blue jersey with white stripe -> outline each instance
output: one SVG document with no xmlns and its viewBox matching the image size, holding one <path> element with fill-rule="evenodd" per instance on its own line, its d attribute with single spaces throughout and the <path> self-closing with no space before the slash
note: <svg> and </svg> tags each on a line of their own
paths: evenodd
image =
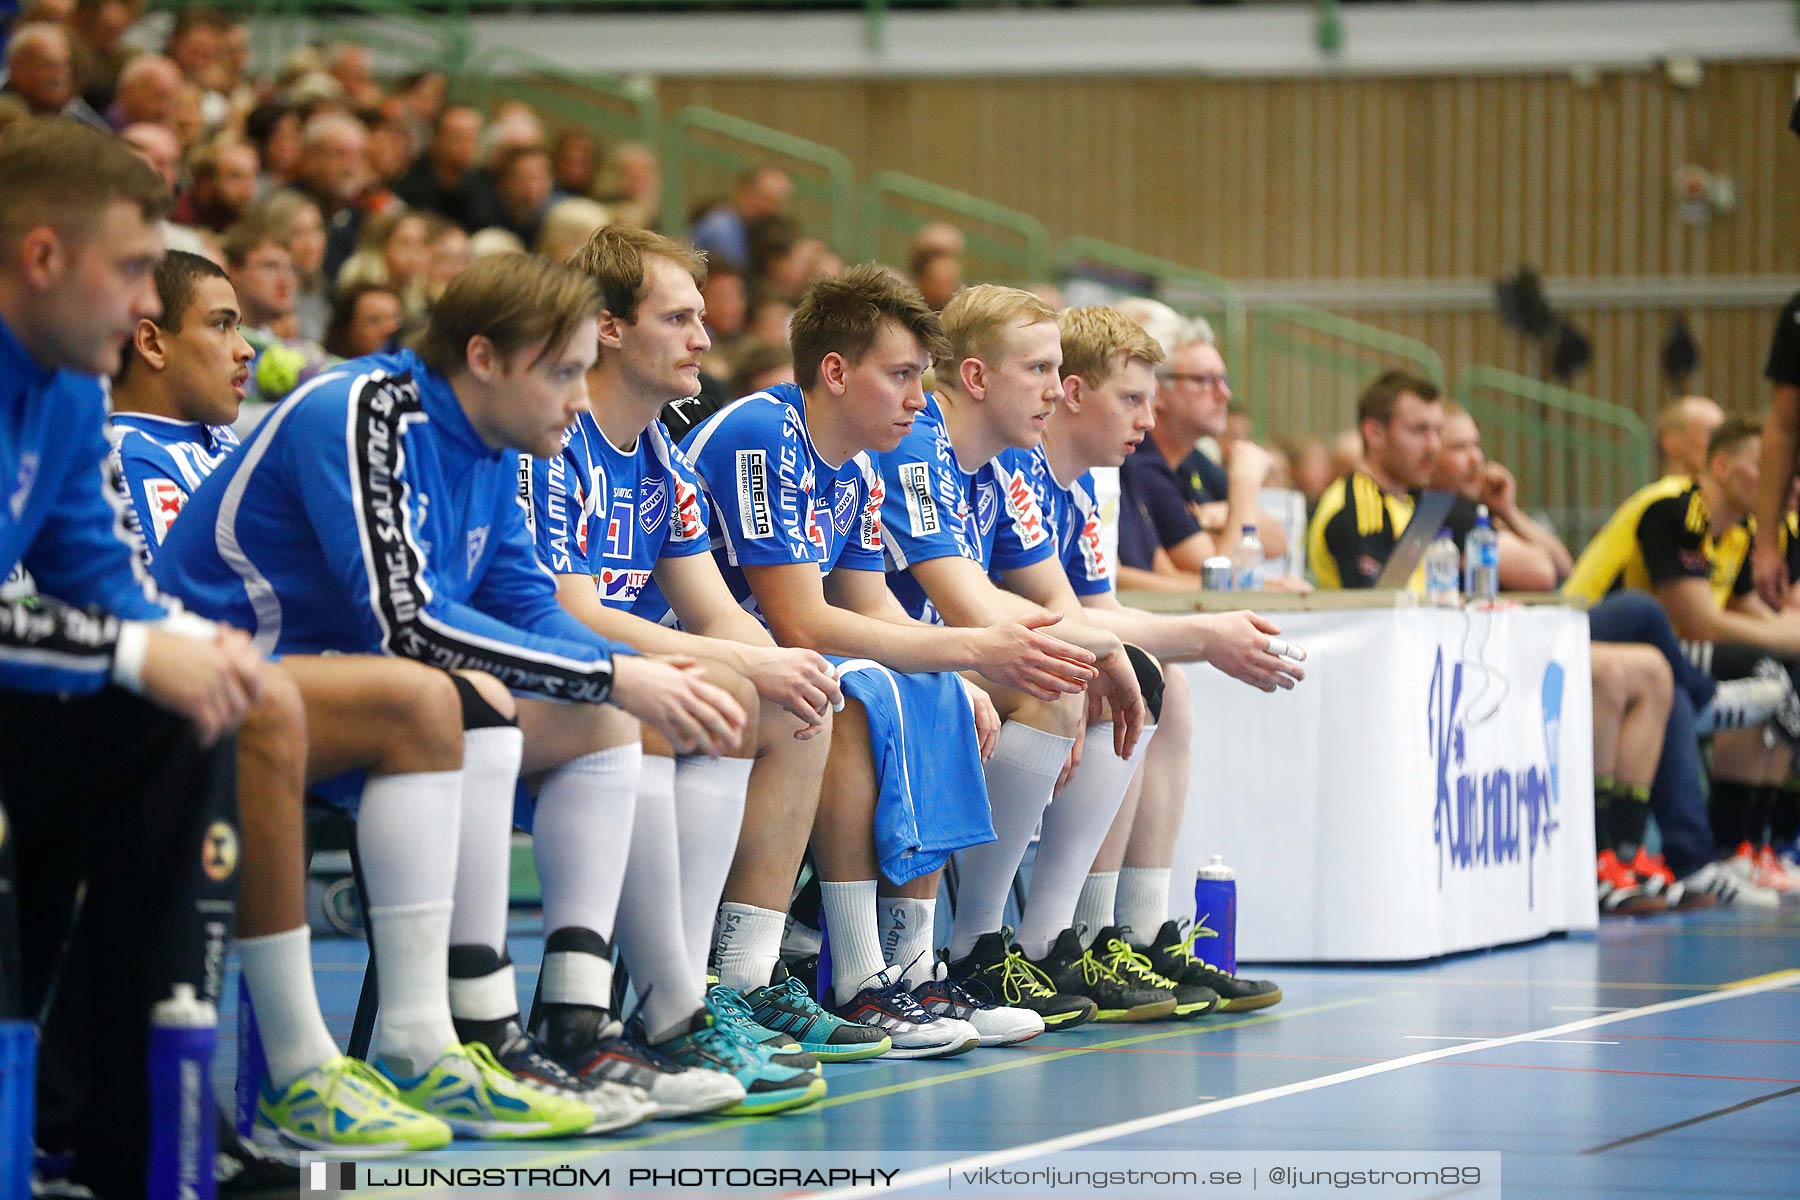
<svg viewBox="0 0 1800 1200">
<path fill-rule="evenodd" d="M 152 559 L 192 492 L 241 445 L 235 431 L 230 426 L 211 426 L 134 412 L 112 414 L 107 431 L 148 559 Z"/>
<path fill-rule="evenodd" d="M 36 599 L 14 597 L 0 602 L 0 689 L 87 695 L 109 683 L 120 619 L 154 621 L 167 617 L 171 606 L 156 594 L 142 565 L 105 438 L 105 385 L 99 378 L 41 366 L 4 322 L 0 320 L 0 574 L 35 580 Z"/>
<path fill-rule="evenodd" d="M 824 575 L 837 568 L 882 571 L 882 522 L 883 484 L 874 452 L 859 452 L 842 464 L 830 464 L 818 453 L 806 428 L 804 396 L 797 385 L 783 384 L 741 399 L 719 411 L 690 433 L 681 448 L 696 470 L 710 510 L 711 543 L 723 577 L 740 604 L 761 619 L 741 567 L 815 563 Z"/>
<path fill-rule="evenodd" d="M 561 454 L 544 461 L 521 455 L 519 473 L 539 560 L 554 574 L 592 575 L 604 604 L 658 621 L 668 608 L 655 593 L 644 594 L 658 560 L 707 552 L 708 513 L 696 473 L 656 420 L 640 433 L 629 451 L 611 445 L 592 413 L 583 411 L 566 434 Z"/>
<path fill-rule="evenodd" d="M 249 629 L 264 650 L 287 653 L 391 653 L 441 668 L 484 670 L 515 691 L 554 700 L 604 701 L 611 683 L 611 646 L 560 607 L 552 576 L 538 563 L 517 493 L 517 454 L 488 447 L 472 426 L 448 383 L 409 351 L 353 360 L 310 382 L 273 410 L 246 442 L 193 493 L 153 564 L 159 582 L 201 612 Z"/>
<path fill-rule="evenodd" d="M 1030 565 L 1050 557 L 1056 551 L 1030 484 L 998 458 L 971 469 L 963 465 L 950 438 L 939 401 L 928 392 L 925 406 L 897 450 L 881 455 L 886 494 L 883 517 L 889 586 L 909 615 L 926 622 L 943 623 L 911 569 L 913 564 L 948 557 L 965 557 L 990 574 Z"/>
<path fill-rule="evenodd" d="M 1012 477 L 1022 479 L 1030 486 L 1056 548 L 1056 556 L 1073 590 L 1080 596 L 1102 594 L 1114 589 L 1115 573 L 1102 547 L 1101 520 L 1091 472 L 1084 472 L 1067 486 L 1057 480 L 1042 445 L 1028 450 L 1007 449 L 998 456 L 997 463 Z"/>
</svg>

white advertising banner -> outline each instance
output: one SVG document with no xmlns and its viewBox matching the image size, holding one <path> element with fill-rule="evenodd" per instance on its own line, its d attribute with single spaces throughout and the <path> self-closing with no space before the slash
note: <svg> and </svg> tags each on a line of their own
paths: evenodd
<svg viewBox="0 0 1800 1200">
<path fill-rule="evenodd" d="M 1566 608 L 1534 607 L 1481 612 L 1411 608 L 1279 613 L 1285 635 L 1308 649 L 1307 680 L 1292 692 L 1265 696 L 1202 666 L 1187 667 L 1195 701 L 1192 774 L 1172 889 L 1179 913 L 1191 912 L 1194 869 L 1217 853 L 1237 872 L 1239 959 L 1250 961 L 1406 961 L 1595 927 L 1591 685 L 1586 615 Z"/>
</svg>

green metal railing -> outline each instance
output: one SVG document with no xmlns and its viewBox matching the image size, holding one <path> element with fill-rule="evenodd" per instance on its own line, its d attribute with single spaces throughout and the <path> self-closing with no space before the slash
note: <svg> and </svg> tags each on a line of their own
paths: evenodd
<svg viewBox="0 0 1800 1200">
<path fill-rule="evenodd" d="M 795 185 L 795 215 L 811 230 L 827 229 L 834 246 L 844 253 L 855 244 L 856 184 L 851 163 L 842 153 L 810 141 L 704 107 L 690 105 L 667 120 L 662 135 L 664 228 L 685 231 L 696 206 L 728 195 L 734 176 L 749 167 L 767 162 L 787 170 Z"/>
<path fill-rule="evenodd" d="M 908 242 L 921 227 L 935 221 L 951 221 L 963 231 L 966 241 L 965 266 L 969 279 L 1020 284 L 1043 282 L 1049 279 L 1051 261 L 1049 236 L 1043 224 L 1034 217 L 995 202 L 896 171 L 882 171 L 869 179 L 862 190 L 861 255 L 905 268 Z"/>
<path fill-rule="evenodd" d="M 612 77 L 569 72 L 541 56 L 507 47 L 491 47 L 472 54 L 454 75 L 454 88 L 459 99 L 478 107 L 491 108 L 504 99 L 525 100 L 554 126 L 583 126 L 618 141 L 636 141 L 656 145 L 662 125 L 660 108 L 653 91 Z"/>
<path fill-rule="evenodd" d="M 1186 313 L 1204 315 L 1212 323 L 1228 365 L 1248 364 L 1249 315 L 1240 293 L 1228 280 L 1175 262 L 1095 238 L 1075 237 L 1064 240 L 1057 248 L 1055 262 L 1058 274 L 1064 278 L 1092 267 L 1122 271 L 1152 280 L 1155 297 Z"/>
<path fill-rule="evenodd" d="M 1334 314 L 1297 304 L 1272 304 L 1252 310 L 1249 365 L 1242 394 L 1247 396 L 1254 429 L 1261 436 L 1273 429 L 1321 434 L 1353 424 L 1356 396 L 1374 373 L 1387 367 L 1406 367 L 1440 384 L 1447 377 L 1441 356 L 1428 344 Z"/>
<path fill-rule="evenodd" d="M 1519 481 L 1521 503 L 1530 510 L 1547 512 L 1567 544 L 1578 547 L 1596 532 L 1620 500 L 1652 477 L 1652 437 L 1642 418 L 1631 409 L 1495 367 L 1474 366 L 1459 376 L 1454 395 L 1482 426 L 1489 456 L 1511 467 Z"/>
</svg>

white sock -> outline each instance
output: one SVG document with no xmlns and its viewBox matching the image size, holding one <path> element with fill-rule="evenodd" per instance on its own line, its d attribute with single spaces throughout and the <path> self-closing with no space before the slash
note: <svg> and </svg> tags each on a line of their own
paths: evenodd
<svg viewBox="0 0 1800 1200">
<path fill-rule="evenodd" d="M 380 1001 L 372 1045 L 375 1057 L 385 1063 L 396 1076 L 410 1080 L 421 1075 L 458 1039 L 451 1016 L 447 972 L 452 902 L 448 901 L 369 908 L 371 931 L 379 969 Z"/>
<path fill-rule="evenodd" d="M 365 784 L 356 829 L 359 853 L 363 864 L 372 934 L 381 983 L 379 1011 L 373 1045 L 374 1054 L 394 1067 L 396 1074 L 409 1078 L 422 1074 L 457 1039 L 450 1014 L 447 981 L 449 936 L 454 878 L 443 866 L 457 860 L 463 775 L 461 771 L 375 776 Z"/>
<path fill-rule="evenodd" d="M 931 980 L 936 961 L 933 949 L 936 900 L 884 896 L 878 898 L 878 913 L 882 951 L 891 977 L 904 981 L 910 989 Z"/>
<path fill-rule="evenodd" d="M 1074 916 L 1074 925 L 1086 927 L 1082 939 L 1084 945 L 1089 945 L 1099 930 L 1113 923 L 1120 876 L 1119 872 L 1089 873 L 1082 886 Z"/>
<path fill-rule="evenodd" d="M 629 852 L 617 915 L 615 942 L 631 973 L 633 986 L 641 998 L 645 1028 L 652 1041 L 663 1041 L 672 1027 L 684 1023 L 704 1004 L 699 975 L 691 969 L 682 926 L 683 898 L 686 888 L 678 859 L 675 800 L 677 770 L 674 759 L 649 754 L 643 758 Z"/>
<path fill-rule="evenodd" d="M 721 984 L 742 992 L 767 986 L 771 981 L 780 953 L 785 917 L 782 913 L 745 904 L 726 902 L 719 906 L 715 928 L 713 957 L 716 962 Z"/>
<path fill-rule="evenodd" d="M 505 945 L 510 893 L 512 816 L 523 749 L 522 732 L 514 726 L 465 730 L 460 847 L 456 858 L 455 905 L 451 928 L 451 945 L 477 945 L 500 951 Z"/>
<path fill-rule="evenodd" d="M 831 954 L 834 997 L 837 1003 L 846 1003 L 860 991 L 865 981 L 886 969 L 877 928 L 877 885 L 875 879 L 841 882 L 821 881 L 822 907 Z"/>
<path fill-rule="evenodd" d="M 674 797 L 680 864 L 682 930 L 691 970 L 696 979 L 704 979 L 719 904 L 734 856 L 745 809 L 745 801 L 754 759 L 693 757 L 680 758 L 675 764 Z"/>
<path fill-rule="evenodd" d="M 1071 926 L 1080 889 L 1111 825 L 1143 753 L 1148 749 L 1150 727 L 1146 727 L 1131 758 L 1122 760 L 1112 752 L 1113 726 L 1107 721 L 1089 728 L 1083 761 L 1066 787 L 1044 813 L 1042 834 L 1017 939 L 1020 949 L 1029 959 L 1042 957 L 1062 930 Z"/>
<path fill-rule="evenodd" d="M 1167 868 L 1140 868 L 1126 867 L 1119 872 L 1114 924 L 1130 928 L 1130 940 L 1136 945 L 1145 945 L 1154 939 L 1168 918 L 1168 897 L 1171 871 Z"/>
<path fill-rule="evenodd" d="M 339 1055 L 339 1049 L 325 1025 L 316 994 L 310 954 L 310 930 L 304 925 L 281 933 L 237 939 L 236 945 L 253 1008 L 271 1081 L 279 1091 L 310 1070 L 320 1067 Z"/>
<path fill-rule="evenodd" d="M 1014 878 L 1074 741 L 1010 720 L 1003 724 L 995 751 L 983 769 L 989 793 L 992 820 L 998 840 L 957 852 L 958 890 L 950 949 L 952 959 L 967 955 L 980 935 L 1000 930 Z"/>
<path fill-rule="evenodd" d="M 546 774 L 539 788 L 534 826 L 534 854 L 542 886 L 546 935 L 570 927 L 588 929 L 610 940 L 614 929 L 634 821 L 642 756 L 641 746 L 634 742 L 582 756 Z"/>
</svg>

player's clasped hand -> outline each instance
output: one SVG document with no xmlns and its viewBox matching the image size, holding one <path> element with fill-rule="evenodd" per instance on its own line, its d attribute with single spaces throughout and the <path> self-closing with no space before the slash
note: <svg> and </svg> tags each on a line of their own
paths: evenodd
<svg viewBox="0 0 1800 1200">
<path fill-rule="evenodd" d="M 699 754 L 717 757 L 730 753 L 740 743 L 749 717 L 733 697 L 706 681 L 697 661 L 681 656 L 618 656 L 613 661 L 612 702 L 661 732 L 678 755 Z"/>
<path fill-rule="evenodd" d="M 997 623 L 980 631 L 982 654 L 977 670 L 995 683 L 1025 692 L 1042 701 L 1053 702 L 1062 695 L 1080 694 L 1097 675 L 1093 653 L 1041 631 L 1061 620 L 1060 613 L 1043 613 Z"/>
<path fill-rule="evenodd" d="M 761 698 L 777 705 L 804 723 L 794 734 L 796 740 L 809 740 L 826 728 L 827 714 L 843 707 L 842 692 L 831 664 L 822 655 L 807 649 L 770 647 L 759 649 L 749 660 L 746 672 Z"/>
<path fill-rule="evenodd" d="M 1213 666 L 1233 678 L 1267 692 L 1291 689 L 1306 676 L 1300 664 L 1307 657 L 1304 649 L 1280 637 L 1281 629 L 1275 622 L 1251 612 L 1240 611 L 1209 618 L 1210 630 L 1206 658 Z"/>
</svg>

